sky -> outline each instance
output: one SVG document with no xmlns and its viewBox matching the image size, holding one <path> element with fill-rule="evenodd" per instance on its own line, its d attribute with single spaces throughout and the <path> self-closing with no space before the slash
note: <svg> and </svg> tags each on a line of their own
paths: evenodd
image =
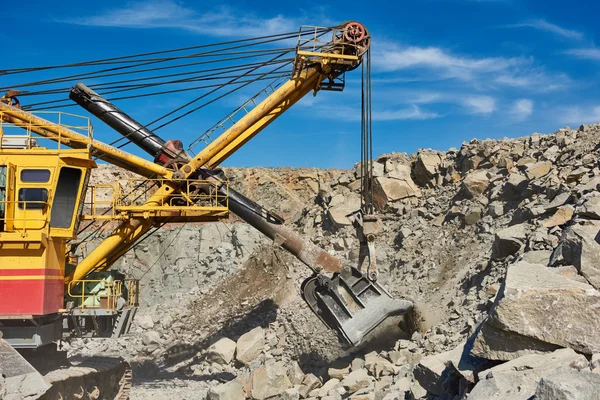
<svg viewBox="0 0 600 400">
<path fill-rule="evenodd" d="M 551 133 L 561 127 L 600 122 L 600 53 L 598 20 L 600 1 L 442 0 L 396 1 L 293 2 L 249 1 L 207 2 L 167 0 L 135 1 L 81 1 L 65 0 L 58 2 L 36 1 L 10 2 L 3 8 L 4 29 L 0 33 L 4 49 L 1 68 L 59 64 L 294 31 L 302 25 L 332 26 L 347 20 L 358 20 L 368 28 L 372 37 L 373 123 L 374 155 L 395 151 L 412 153 L 422 148 L 445 150 L 475 138 L 481 139 L 525 136 L 534 132 Z M 224 166 L 241 166 L 351 168 L 360 158 L 360 71 L 347 73 L 345 92 L 321 92 L 308 95 L 228 159 Z M 255 92 L 248 89 L 164 128 L 160 133 L 162 137 L 182 140 L 186 146 Z M 165 97 L 115 101 L 117 105 L 141 122 L 146 123 L 185 102 L 191 94 L 174 93 Z M 109 142 L 118 136 L 98 120 L 93 120 L 95 138 Z M 21 78 L 0 75 L 0 87 L 13 87 Z M 140 154 L 132 145 L 124 149 Z"/>
</svg>

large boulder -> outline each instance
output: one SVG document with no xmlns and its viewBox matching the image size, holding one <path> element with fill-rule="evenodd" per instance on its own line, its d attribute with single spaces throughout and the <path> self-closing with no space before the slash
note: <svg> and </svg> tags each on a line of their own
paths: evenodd
<svg viewBox="0 0 600 400">
<path fill-rule="evenodd" d="M 437 182 L 437 178 L 442 160 L 440 156 L 436 153 L 419 153 L 413 168 L 413 173 L 416 183 L 422 186 L 435 186 Z"/>
<path fill-rule="evenodd" d="M 548 162 L 540 162 L 528 166 L 526 173 L 528 179 L 531 180 L 539 178 L 544 176 L 548 174 L 552 167 L 552 163 Z"/>
<path fill-rule="evenodd" d="M 563 368 L 550 375 L 543 377 L 538 383 L 535 395 L 535 400 L 597 400 L 600 396 L 600 374 L 593 373 L 586 371 L 580 371 L 568 368 Z"/>
<path fill-rule="evenodd" d="M 550 266 L 561 265 L 573 265 L 589 283 L 597 289 L 600 289 L 600 222 L 596 221 L 589 221 L 583 225 L 574 225 L 566 229 L 552 255 L 550 262 Z"/>
<path fill-rule="evenodd" d="M 600 293 L 591 286 L 565 277 L 553 272 L 547 267 L 521 261 L 509 266 L 505 279 L 496 298 L 495 305 L 485 323 L 503 331 L 504 341 L 519 340 L 524 336 L 542 342 L 574 349 L 585 354 L 592 354 L 600 351 L 600 318 L 598 318 L 598 306 L 600 302 Z M 482 342 L 481 348 L 495 349 L 494 343 L 486 340 L 485 334 L 480 332 L 477 339 Z"/>
<path fill-rule="evenodd" d="M 328 216 L 336 228 L 343 228 L 341 227 L 352 225 L 352 220 L 346 216 L 360 209 L 360 197 L 353 195 L 348 195 L 346 196 L 339 194 L 332 198 L 328 208 Z"/>
<path fill-rule="evenodd" d="M 483 193 L 487 188 L 490 182 L 487 171 L 483 170 L 472 172 L 466 175 L 462 183 L 462 187 L 467 198 L 472 198 L 477 197 Z"/>
<path fill-rule="evenodd" d="M 584 365 L 587 361 L 584 356 L 578 354 L 571 349 L 559 349 L 552 353 L 544 355 L 533 354 L 524 356 L 478 373 L 479 381 L 468 396 L 469 400 L 526 400 L 535 395 L 538 382 L 543 377 L 563 367 L 568 367 L 572 365 Z"/>
<path fill-rule="evenodd" d="M 376 178 L 374 184 L 374 200 L 377 206 L 381 208 L 385 207 L 388 203 L 407 198 L 421 195 L 420 190 L 411 178 L 410 167 L 408 166 L 397 164 L 386 176 Z"/>
<path fill-rule="evenodd" d="M 262 352 L 264 345 L 264 332 L 261 327 L 257 327 L 243 335 L 238 339 L 236 347 L 236 359 L 240 362 L 247 365 L 258 357 Z"/>
<path fill-rule="evenodd" d="M 218 364 L 225 365 L 229 364 L 233 359 L 236 348 L 236 342 L 228 338 L 221 338 L 211 345 L 208 349 L 207 356 L 207 360 L 214 362 Z"/>
<path fill-rule="evenodd" d="M 207 397 L 207 400 L 245 400 L 246 398 L 243 388 L 242 384 L 237 380 L 233 380 L 228 382 L 215 386 L 209 389 Z"/>
</svg>

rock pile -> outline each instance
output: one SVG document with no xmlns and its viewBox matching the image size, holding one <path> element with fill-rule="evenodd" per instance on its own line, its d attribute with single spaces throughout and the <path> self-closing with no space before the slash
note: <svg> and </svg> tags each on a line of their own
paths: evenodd
<svg viewBox="0 0 600 400">
<path fill-rule="evenodd" d="M 139 398 L 156 397 L 149 383 L 164 382 L 162 388 L 185 397 L 216 399 L 358 399 L 386 400 L 412 398 L 527 399 L 594 399 L 600 391 L 600 168 L 600 124 L 562 129 L 551 135 L 536 134 L 518 139 L 474 140 L 448 152 L 424 150 L 412 155 L 393 153 L 380 156 L 375 163 L 375 195 L 382 227 L 376 241 L 381 282 L 396 296 L 412 299 L 418 308 L 418 329 L 385 349 L 346 350 L 303 305 L 297 290 L 308 270 L 237 221 L 168 229 L 126 258 L 120 267 L 140 274 L 150 268 L 142 282 L 149 305 L 139 313 L 133 336 L 113 341 L 81 341 L 70 343 L 76 353 L 114 352 L 128 357 L 137 366 Z M 322 247 L 354 264 L 359 246 L 347 215 L 360 206 L 360 165 L 348 171 L 228 169 L 233 185 L 262 204 L 273 206 L 301 231 Z M 158 257 L 159 267 L 151 267 Z"/>
</svg>

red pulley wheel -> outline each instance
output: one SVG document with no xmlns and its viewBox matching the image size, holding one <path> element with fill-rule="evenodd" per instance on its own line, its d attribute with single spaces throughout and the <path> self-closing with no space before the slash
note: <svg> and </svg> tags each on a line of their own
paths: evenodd
<svg viewBox="0 0 600 400">
<path fill-rule="evenodd" d="M 364 39 L 366 35 L 366 30 L 363 25 L 357 22 L 351 22 L 346 25 L 344 31 L 344 35 L 345 39 L 351 42 L 357 43 Z"/>
</svg>

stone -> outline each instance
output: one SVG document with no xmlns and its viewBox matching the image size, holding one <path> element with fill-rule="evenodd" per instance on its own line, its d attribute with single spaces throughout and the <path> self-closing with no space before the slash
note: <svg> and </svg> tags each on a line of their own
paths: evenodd
<svg viewBox="0 0 600 400">
<path fill-rule="evenodd" d="M 298 400 L 300 399 L 300 395 L 298 389 L 294 387 L 295 388 L 290 388 L 286 390 L 280 395 L 280 399 L 283 400 Z"/>
<path fill-rule="evenodd" d="M 439 173 L 439 168 L 442 161 L 441 157 L 437 154 L 419 153 L 413 169 L 413 173 L 416 183 L 422 186 L 429 186 L 431 187 L 436 185 L 436 177 Z"/>
<path fill-rule="evenodd" d="M 589 285 L 572 280 L 552 272 L 545 266 L 520 261 L 509 266 L 504 282 L 496 298 L 495 304 L 486 323 L 507 332 L 512 332 L 547 343 L 571 348 L 585 354 L 592 354 L 600 351 L 600 320 L 597 316 L 600 299 L 600 293 Z"/>
<path fill-rule="evenodd" d="M 293 386 L 286 375 L 284 366 L 282 362 L 276 362 L 273 360 L 269 360 L 264 365 L 253 370 L 250 377 L 251 385 L 251 395 L 253 399 L 262 400 L 275 396 L 280 395 Z"/>
<path fill-rule="evenodd" d="M 562 367 L 585 360 L 584 356 L 578 354 L 571 349 L 560 349 L 548 354 L 543 355 L 533 354 L 523 356 L 479 373 L 479 381 L 469 395 L 469 400 L 502 400 L 506 399 L 517 400 L 526 400 L 535 395 L 538 381 L 544 376 L 548 375 Z"/>
<path fill-rule="evenodd" d="M 596 353 L 592 355 L 590 363 L 590 367 L 593 369 L 600 367 L 600 353 Z"/>
<path fill-rule="evenodd" d="M 600 217 L 600 196 L 596 195 L 595 196 L 587 198 L 581 205 L 576 208 L 577 215 L 584 217 L 598 220 Z"/>
<path fill-rule="evenodd" d="M 468 225 L 474 225 L 481 219 L 481 215 L 482 213 L 481 209 L 475 208 L 468 210 L 464 217 L 465 224 Z"/>
<path fill-rule="evenodd" d="M 337 229 L 352 225 L 352 220 L 346 216 L 360 209 L 360 199 L 355 196 L 349 196 L 335 195 L 332 200 L 327 211 L 329 218 Z"/>
<path fill-rule="evenodd" d="M 508 332 L 487 323 L 483 323 L 476 334 L 471 351 L 474 356 L 492 360 L 508 361 L 529 354 L 543 354 L 552 352 L 560 348 L 560 346 L 548 343 L 513 332 Z"/>
<path fill-rule="evenodd" d="M 301 369 L 297 361 L 293 361 L 288 368 L 287 375 L 293 385 L 300 385 L 304 379 L 305 375 Z"/>
<path fill-rule="evenodd" d="M 340 379 L 335 378 L 331 378 L 326 382 L 323 385 L 319 390 L 318 396 L 323 397 L 329 394 L 329 392 L 335 389 L 340 383 Z"/>
<path fill-rule="evenodd" d="M 328 374 L 330 378 L 336 378 L 340 380 L 344 378 L 350 371 L 350 366 L 343 368 L 331 368 L 331 366 L 328 370 Z"/>
<path fill-rule="evenodd" d="M 375 203 L 378 207 L 383 208 L 389 203 L 406 198 L 420 196 L 420 191 L 409 175 L 401 179 L 392 177 L 388 173 L 388 176 L 375 178 L 373 194 Z"/>
<path fill-rule="evenodd" d="M 538 383 L 535 394 L 535 400 L 597 400 L 600 396 L 600 375 L 585 371 L 579 371 L 569 368 L 564 368 L 542 378 Z"/>
<path fill-rule="evenodd" d="M 365 360 L 357 357 L 358 358 L 354 358 L 351 364 L 351 370 L 354 371 L 364 368 L 365 364 Z"/>
<path fill-rule="evenodd" d="M 238 339 L 236 347 L 236 360 L 243 364 L 247 365 L 258 357 L 262 352 L 264 345 L 264 332 L 261 327 L 257 327 L 243 335 Z"/>
<path fill-rule="evenodd" d="M 467 174 L 463 180 L 462 185 L 465 195 L 469 198 L 474 198 L 482 194 L 487 188 L 489 184 L 490 180 L 487 171 L 481 170 L 483 171 L 475 171 Z"/>
<path fill-rule="evenodd" d="M 600 289 L 600 223 L 596 221 L 589 221 L 584 225 L 574 225 L 566 229 L 561 237 L 557 247 L 555 249 L 550 260 L 550 266 L 563 265 L 574 265 L 583 277 L 596 289 Z"/>
<path fill-rule="evenodd" d="M 352 394 L 360 389 L 367 387 L 372 381 L 372 377 L 369 376 L 367 370 L 363 368 L 353 371 L 349 374 L 342 380 L 341 384 L 348 392 Z"/>
<path fill-rule="evenodd" d="M 142 333 L 142 341 L 144 345 L 156 344 L 160 344 L 160 335 L 157 331 L 151 330 Z"/>
<path fill-rule="evenodd" d="M 246 396 L 241 383 L 237 380 L 233 380 L 210 388 L 207 395 L 207 400 L 245 400 Z"/>
<path fill-rule="evenodd" d="M 411 392 L 414 398 L 417 399 L 425 398 L 427 395 L 427 391 L 420 385 L 418 381 L 414 381 L 412 386 L 411 388 Z"/>
<path fill-rule="evenodd" d="M 207 355 L 207 360 L 213 362 L 223 365 L 229 364 L 233 359 L 236 349 L 236 342 L 228 338 L 221 338 L 214 343 L 208 348 Z"/>
<path fill-rule="evenodd" d="M 500 217 L 500 216 L 504 215 L 504 204 L 500 202 L 493 202 L 488 205 L 488 214 L 493 217 L 496 218 Z"/>
<path fill-rule="evenodd" d="M 310 374 L 306 374 L 302 382 L 302 384 L 306 386 L 311 390 L 319 388 L 322 386 L 322 383 L 318 377 L 317 378 L 314 374 L 308 373 Z"/>
<path fill-rule="evenodd" d="M 544 176 L 548 174 L 552 167 L 552 163 L 548 162 L 540 162 L 528 166 L 525 172 L 528 179 L 531 180 L 539 178 Z"/>
<path fill-rule="evenodd" d="M 509 175 L 509 176 L 505 184 L 503 189 L 506 194 L 515 193 L 521 193 L 527 188 L 528 182 L 526 177 L 518 173 L 513 173 Z"/>
<path fill-rule="evenodd" d="M 547 228 L 550 228 L 563 225 L 570 221 L 572 219 L 574 212 L 574 208 L 569 205 L 559 207 L 555 214 L 551 218 L 544 222 L 544 226 Z"/>
<path fill-rule="evenodd" d="M 453 393 L 447 393 L 445 389 L 446 380 L 451 373 L 451 368 L 469 382 L 474 383 L 475 379 L 474 371 L 481 367 L 485 360 L 477 360 L 472 357 L 470 353 L 471 347 L 467 346 L 467 342 L 462 342 L 453 349 L 442 353 L 427 356 L 422 358 L 413 370 L 415 380 L 428 392 L 438 396 L 442 396 L 446 394 L 453 395 Z"/>
<path fill-rule="evenodd" d="M 526 252 L 522 255 L 521 260 L 529 263 L 534 264 L 548 265 L 552 252 L 548 250 L 535 250 Z"/>
<path fill-rule="evenodd" d="M 146 329 L 151 329 L 154 327 L 154 323 L 152 317 L 149 315 L 140 315 L 142 316 L 137 316 L 135 319 L 135 323 L 140 327 L 143 329 L 148 330 Z"/>
<path fill-rule="evenodd" d="M 517 224 L 503 229 L 496 232 L 492 249 L 492 259 L 501 259 L 517 253 L 523 248 L 527 234 L 526 232 L 526 224 Z"/>
</svg>

